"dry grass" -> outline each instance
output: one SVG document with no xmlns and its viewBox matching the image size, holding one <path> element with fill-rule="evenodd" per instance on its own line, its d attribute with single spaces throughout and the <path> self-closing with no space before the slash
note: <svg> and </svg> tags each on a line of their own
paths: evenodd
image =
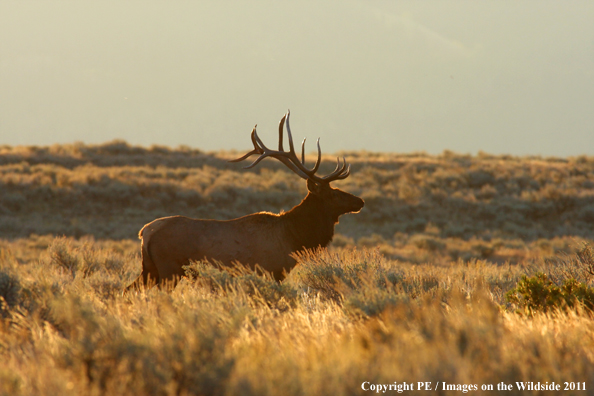
<svg viewBox="0 0 594 396">
<path fill-rule="evenodd" d="M 441 381 L 453 384 L 494 384 L 521 381 L 585 382 L 589 389 L 594 386 L 593 317 L 581 309 L 522 317 L 507 309 L 504 295 L 523 274 L 530 274 L 533 268 L 514 265 L 498 265 L 486 261 L 454 262 L 447 266 L 402 264 L 385 258 L 375 250 L 326 250 L 299 255 L 299 265 L 282 285 L 247 271 L 235 271 L 235 278 L 229 278 L 226 271 L 196 263 L 191 268 L 202 277 L 185 280 L 171 293 L 154 289 L 122 297 L 121 288 L 133 278 L 138 266 L 137 250 L 128 243 L 56 238 L 36 257 L 27 253 L 25 241 L 5 242 L 0 255 L 0 293 L 4 302 L 0 331 L 0 395 L 87 394 L 187 395 L 200 394 L 282 394 L 293 395 L 358 394 L 364 381 L 386 385 L 394 382 Z"/>
<path fill-rule="evenodd" d="M 139 244 L 134 235 L 144 223 L 162 215 L 183 214 L 198 217 L 228 218 L 260 210 L 287 210 L 305 195 L 304 183 L 271 161 L 250 173 L 224 161 L 237 153 L 205 153 L 187 148 L 134 148 L 121 141 L 98 146 L 0 147 L 0 293 L 0 395 L 292 395 L 361 394 L 361 383 L 380 384 L 425 381 L 464 385 L 514 384 L 511 394 L 540 394 L 516 390 L 516 381 L 586 384 L 587 391 L 567 391 L 562 394 L 589 394 L 594 387 L 594 326 L 592 312 L 582 307 L 522 315 L 504 297 L 523 276 L 543 272 L 559 283 L 571 276 L 591 286 L 594 203 L 594 159 L 589 157 L 559 159 L 453 155 L 345 153 L 353 165 L 353 176 L 337 185 L 366 199 L 366 207 L 359 215 L 345 216 L 330 249 L 298 255 L 299 264 L 282 285 L 245 269 L 230 271 L 193 262 L 186 278 L 171 292 L 154 289 L 124 296 L 120 292 L 140 271 Z M 324 168 L 333 168 L 332 157 L 324 158 Z M 455 394 L 441 389 L 435 394 Z"/>
</svg>

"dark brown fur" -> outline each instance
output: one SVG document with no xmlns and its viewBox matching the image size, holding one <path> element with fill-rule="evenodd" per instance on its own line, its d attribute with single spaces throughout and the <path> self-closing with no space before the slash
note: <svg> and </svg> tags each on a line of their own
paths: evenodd
<svg viewBox="0 0 594 396">
<path fill-rule="evenodd" d="M 278 281 L 284 278 L 284 273 L 289 271 L 297 264 L 290 254 L 299 250 L 327 246 L 332 239 L 335 225 L 342 214 L 357 212 L 365 205 L 363 200 L 349 193 L 330 187 L 328 183 L 317 183 L 307 180 L 308 194 L 304 200 L 288 212 L 277 214 L 263 212 L 225 221 L 193 219 L 181 216 L 160 218 L 144 226 L 138 235 L 142 240 L 142 273 L 128 288 L 136 288 L 142 285 L 147 286 L 155 283 L 161 285 L 169 281 L 175 283 L 178 278 L 184 275 L 183 267 L 191 260 L 203 260 L 216 261 L 228 266 L 238 262 L 253 267 L 257 265 L 273 274 Z"/>
</svg>

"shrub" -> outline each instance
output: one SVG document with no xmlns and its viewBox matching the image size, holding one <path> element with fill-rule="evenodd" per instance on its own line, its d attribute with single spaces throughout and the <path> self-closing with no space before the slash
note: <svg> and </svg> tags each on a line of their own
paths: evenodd
<svg viewBox="0 0 594 396">
<path fill-rule="evenodd" d="M 379 314 L 386 308 L 409 300 L 408 296 L 403 292 L 408 288 L 400 270 L 389 265 L 384 257 L 376 250 L 370 250 L 334 253 L 330 253 L 325 248 L 314 251 L 308 251 L 295 254 L 298 264 L 291 274 L 290 279 L 303 287 L 318 293 L 324 299 L 329 299 L 341 304 L 346 314 L 357 316 L 375 316 Z"/>
<path fill-rule="evenodd" d="M 222 394 L 228 377 L 234 365 L 234 358 L 225 353 L 229 339 L 237 331 L 232 315 L 214 313 L 202 307 L 195 310 L 182 306 L 175 306 L 171 296 L 156 291 L 152 296 L 159 311 L 151 311 L 151 320 L 141 326 L 124 326 L 117 316 L 107 313 L 101 315 L 92 302 L 83 296 L 67 295 L 52 300 L 47 331 L 55 341 L 55 346 L 50 351 L 56 366 L 72 373 L 68 379 L 77 381 L 86 391 L 80 391 L 76 394 L 120 394 L 159 395 Z"/>
<path fill-rule="evenodd" d="M 206 261 L 198 261 L 184 267 L 186 275 L 191 281 L 208 286 L 211 290 L 220 292 L 226 294 L 239 291 L 244 293 L 256 302 L 274 308 L 283 310 L 290 306 L 294 306 L 298 295 L 297 290 L 288 283 L 280 283 L 273 279 L 271 275 L 259 269 L 253 270 L 243 266 L 239 265 L 232 267 L 226 267 L 221 264 L 212 264 Z"/>
<path fill-rule="evenodd" d="M 121 271 L 124 264 L 124 260 L 121 254 L 105 249 L 98 249 L 93 246 L 93 238 L 84 239 L 78 242 L 71 238 L 59 237 L 54 239 L 48 248 L 49 259 L 50 263 L 60 268 L 64 268 L 71 274 L 73 278 L 77 276 L 88 277 L 99 271 L 107 271 L 116 272 Z"/>
<path fill-rule="evenodd" d="M 64 268 L 71 273 L 73 277 L 76 275 L 80 262 L 78 255 L 75 252 L 70 241 L 64 237 L 56 238 L 48 248 L 48 252 L 50 256 L 50 262 L 55 266 Z"/>
<path fill-rule="evenodd" d="M 0 317 L 7 317 L 10 309 L 19 304 L 21 298 L 22 286 L 17 276 L 10 272 L 0 268 Z"/>
<path fill-rule="evenodd" d="M 445 243 L 434 237 L 420 234 L 410 237 L 410 242 L 420 249 L 432 252 L 440 251 L 444 250 L 446 246 Z"/>
<path fill-rule="evenodd" d="M 5 317 L 9 316 L 9 310 L 21 303 L 23 287 L 19 278 L 18 273 L 16 259 L 10 250 L 0 249 L 0 317 Z"/>
<path fill-rule="evenodd" d="M 348 254 L 340 253 L 331 253 L 324 249 L 295 253 L 294 256 L 297 260 L 298 264 L 291 274 L 292 279 L 302 286 L 320 293 L 323 298 L 335 300 L 337 302 L 341 301 L 345 292 L 350 289 L 356 288 L 361 285 L 364 277 L 368 283 L 373 277 L 373 273 L 379 274 L 379 263 L 382 258 L 376 251 L 366 250 L 361 253 Z"/>
<path fill-rule="evenodd" d="M 523 276 L 516 287 L 507 292 L 506 297 L 508 301 L 531 314 L 536 311 L 547 312 L 557 309 L 564 310 L 582 306 L 586 308 L 590 311 L 594 308 L 594 288 L 589 288 L 588 286 L 573 279 L 566 279 L 562 286 L 558 286 L 549 279 L 545 273 L 538 273 L 531 277 Z"/>
<path fill-rule="evenodd" d="M 409 303 L 410 299 L 408 295 L 400 293 L 395 293 L 392 288 L 386 288 L 376 287 L 372 284 L 373 280 L 364 280 L 361 285 L 356 291 L 352 291 L 346 295 L 343 303 L 344 311 L 348 314 L 358 317 L 373 317 L 382 313 L 386 308 Z"/>
<path fill-rule="evenodd" d="M 587 285 L 592 285 L 594 278 L 594 252 L 591 246 L 587 243 L 583 243 L 581 248 L 576 252 L 574 256 L 567 256 L 563 258 L 555 258 L 547 261 L 550 267 L 549 276 L 552 281 L 559 286 L 561 286 L 565 280 L 574 279 L 581 283 L 585 283 Z"/>
</svg>

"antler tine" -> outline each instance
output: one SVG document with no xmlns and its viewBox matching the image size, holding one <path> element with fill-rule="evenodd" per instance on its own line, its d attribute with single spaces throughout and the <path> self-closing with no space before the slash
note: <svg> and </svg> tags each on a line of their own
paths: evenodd
<svg viewBox="0 0 594 396">
<path fill-rule="evenodd" d="M 270 151 L 261 140 L 257 134 L 256 130 L 254 128 L 254 132 L 252 136 L 252 140 L 257 142 L 257 148 L 259 149 L 261 154 L 263 154 Z"/>
<path fill-rule="evenodd" d="M 341 166 L 339 157 L 337 157 L 337 163 L 336 167 L 332 173 L 330 175 L 338 174 L 343 170 L 346 165 L 345 164 L 346 162 L 343 156 L 343 164 L 341 168 Z"/>
<path fill-rule="evenodd" d="M 267 157 L 265 156 L 267 155 L 262 154 L 253 162 L 250 165 L 242 167 L 245 169 L 249 169 L 252 168 L 256 165 L 262 160 Z"/>
<path fill-rule="evenodd" d="M 334 172 L 326 177 L 328 182 L 335 180 L 339 180 L 347 178 L 350 174 L 351 166 L 349 163 L 347 167 L 347 165 L 344 159 L 343 157 L 343 164 L 339 171 L 335 173 Z M 346 171 L 345 169 L 346 166 Z"/>
<path fill-rule="evenodd" d="M 320 144 L 319 142 L 320 138 L 317 139 L 317 144 L 318 156 L 315 164 L 312 170 L 312 173 L 316 173 L 320 165 L 321 161 L 321 151 Z"/>
<path fill-rule="evenodd" d="M 340 175 L 335 178 L 337 179 L 344 179 L 348 177 L 350 175 L 351 165 L 349 164 L 345 172 L 340 174 Z"/>
<path fill-rule="evenodd" d="M 350 173 L 350 163 L 347 168 L 347 166 L 345 158 L 343 156 L 343 162 L 341 166 L 340 161 L 340 160 L 341 159 L 337 158 L 337 165 L 334 171 L 328 175 L 321 179 L 327 182 L 330 182 L 334 180 L 343 179 L 347 177 Z"/>
<path fill-rule="evenodd" d="M 242 161 L 255 154 L 262 154 L 263 150 L 258 146 L 256 138 L 256 131 L 257 123 L 252 130 L 251 133 L 251 139 L 255 149 L 247 153 L 241 157 L 236 159 L 230 160 L 227 162 L 238 162 Z"/>
<path fill-rule="evenodd" d="M 319 142 L 319 138 L 318 137 L 317 142 L 318 157 L 314 166 L 309 172 L 313 173 L 314 175 L 317 171 L 321 162 L 321 150 Z M 305 166 L 305 146 L 306 138 L 304 138 L 301 147 L 302 151 L 301 156 L 301 164 Z"/>
<path fill-rule="evenodd" d="M 350 168 L 350 164 L 349 163 L 347 167 L 346 159 L 343 156 L 343 164 L 341 168 L 341 171 L 338 173 L 341 174 L 345 171 L 345 168 L 348 169 Z"/>
<path fill-rule="evenodd" d="M 293 142 L 292 135 L 290 128 L 289 120 L 290 116 L 290 110 L 288 110 L 285 116 L 286 118 L 286 127 L 289 141 L 289 145 L 290 153 L 295 154 Z"/>
<path fill-rule="evenodd" d="M 304 166 L 305 164 L 305 146 L 306 138 L 304 138 L 302 142 L 301 149 L 301 162 Z"/>
<path fill-rule="evenodd" d="M 279 146 L 278 144 L 279 151 L 284 151 L 283 144 L 283 129 L 285 121 L 286 115 L 285 116 L 284 114 L 279 123 Z"/>
<path fill-rule="evenodd" d="M 228 162 L 239 162 L 244 160 L 251 156 L 251 155 L 258 154 L 255 149 L 251 151 L 241 157 L 236 159 L 228 160 Z"/>
</svg>

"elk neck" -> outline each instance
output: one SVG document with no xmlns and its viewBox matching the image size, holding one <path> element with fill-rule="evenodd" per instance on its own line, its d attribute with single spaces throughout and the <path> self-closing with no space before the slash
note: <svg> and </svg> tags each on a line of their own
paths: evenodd
<svg viewBox="0 0 594 396">
<path fill-rule="evenodd" d="M 313 194 L 309 193 L 300 203 L 289 211 L 282 214 L 281 216 L 285 221 L 285 227 L 288 233 L 293 237 L 292 241 L 296 250 L 304 248 L 311 249 L 319 246 L 324 247 L 328 245 L 333 238 L 334 230 L 334 226 L 337 221 L 325 210 L 325 206 L 323 200 Z"/>
</svg>

